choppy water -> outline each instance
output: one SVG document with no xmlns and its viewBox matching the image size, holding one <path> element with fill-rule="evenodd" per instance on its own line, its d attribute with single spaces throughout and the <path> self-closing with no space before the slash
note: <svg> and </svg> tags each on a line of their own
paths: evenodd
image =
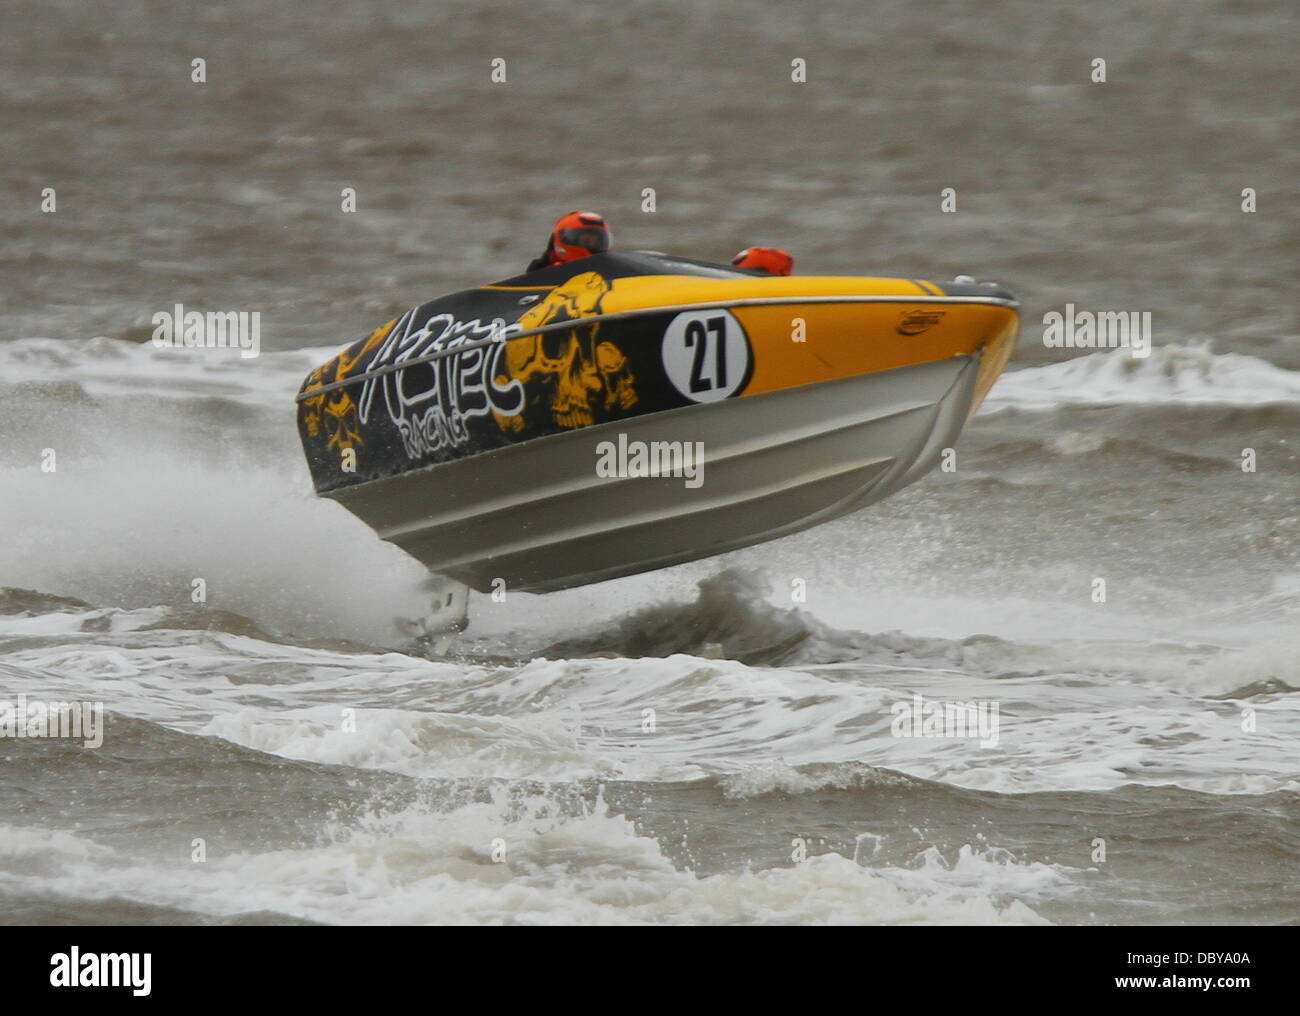
<svg viewBox="0 0 1300 1016">
<path fill-rule="evenodd" d="M 75 4 L 35 5 L 0 35 L 6 185 L 32 202 L 1 205 L 0 451 L 0 700 L 102 700 L 109 715 L 105 745 L 91 752 L 65 740 L 0 739 L 0 921 L 1283 923 L 1300 921 L 1300 359 L 1293 298 L 1297 230 L 1278 210 L 1296 198 L 1295 16 L 1284 3 L 1051 9 L 1033 2 L 967 10 L 957 5 L 606 6 L 406 5 L 396 14 L 331 3 L 313 18 L 245 5 L 117 5 L 92 24 Z M 391 619 L 422 612 L 421 568 L 334 504 L 314 499 L 292 428 L 292 394 L 307 369 L 396 310 L 441 292 L 510 274 L 538 248 L 553 211 L 598 206 L 627 243 L 721 258 L 748 241 L 788 243 L 803 270 L 997 278 L 1023 298 L 1027 330 L 1016 364 L 963 437 L 957 465 L 852 518 L 723 558 L 562 594 L 472 600 L 473 625 L 456 659 L 425 660 L 397 637 Z M 1038 344 L 1040 314 L 1070 299 L 1081 307 L 1153 310 L 1158 348 L 1145 362 L 1106 352 L 1066 359 Z M 152 312 L 176 304 L 264 312 L 262 358 L 157 350 L 138 341 Z M 914 696 L 999 704 L 998 741 L 892 737 L 892 706 Z M 358 215 L 337 213 L 340 186 L 359 187 Z M 1109 58 L 1108 84 L 1086 85 L 1091 56 Z M 488 59 L 509 60 L 509 85 L 488 84 Z M 958 187 L 959 214 L 938 213 L 940 187 Z M 790 58 L 809 59 L 808 85 L 788 84 Z M 188 83 L 194 55 L 210 60 L 206 88 Z M 659 188 L 657 214 L 639 213 L 641 187 Z M 1259 189 L 1260 213 L 1239 212 L 1243 186 Z M 54 217 L 35 210 L 45 185 L 59 193 Z M 588 37 L 582 60 L 554 59 Z"/>
</svg>

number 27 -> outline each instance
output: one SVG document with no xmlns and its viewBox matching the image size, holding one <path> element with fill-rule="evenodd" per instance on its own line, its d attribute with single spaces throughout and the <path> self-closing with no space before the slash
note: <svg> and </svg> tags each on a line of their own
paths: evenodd
<svg viewBox="0 0 1300 1016">
<path fill-rule="evenodd" d="M 695 349 L 690 379 L 690 389 L 692 394 L 726 387 L 726 318 L 719 316 L 704 321 L 693 320 L 687 325 L 684 338 L 687 347 Z M 713 333 L 716 338 L 714 346 L 714 369 L 712 379 L 706 378 L 703 371 L 709 344 L 708 333 Z"/>
</svg>

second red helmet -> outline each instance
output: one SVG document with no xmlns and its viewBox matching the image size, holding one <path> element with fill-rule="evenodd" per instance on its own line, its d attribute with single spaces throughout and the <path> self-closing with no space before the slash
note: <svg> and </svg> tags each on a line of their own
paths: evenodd
<svg viewBox="0 0 1300 1016">
<path fill-rule="evenodd" d="M 793 266 L 793 259 L 789 253 L 779 248 L 749 247 L 739 252 L 731 261 L 734 266 L 750 269 L 761 269 L 775 276 L 787 276 L 791 274 Z"/>
</svg>

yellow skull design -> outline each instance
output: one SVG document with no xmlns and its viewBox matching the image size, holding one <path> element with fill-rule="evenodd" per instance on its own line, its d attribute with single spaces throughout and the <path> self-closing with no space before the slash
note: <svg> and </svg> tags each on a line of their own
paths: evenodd
<svg viewBox="0 0 1300 1016">
<path fill-rule="evenodd" d="M 561 321 L 574 321 L 576 326 L 566 331 L 555 330 L 508 341 L 504 360 L 510 378 L 526 385 L 535 380 L 553 384 L 548 404 L 554 424 L 568 429 L 594 423 L 592 396 L 600 392 L 604 410 L 630 408 L 636 404 L 635 380 L 621 351 L 609 341 L 596 343 L 600 322 L 583 325 L 580 319 L 600 314 L 602 302 L 611 285 L 596 272 L 578 274 L 554 290 L 520 317 L 518 324 L 524 331 Z M 503 430 L 521 431 L 525 425 L 524 416 L 507 417 L 495 416 Z M 509 379 L 498 378 L 503 385 Z"/>
<path fill-rule="evenodd" d="M 345 387 L 307 399 L 302 403 L 304 424 L 309 437 L 316 438 L 323 434 L 327 435 L 326 450 L 347 450 L 364 443 L 360 435 L 357 405 Z M 324 379 L 332 370 L 333 376 L 330 383 L 345 379 L 387 335 L 395 323 L 394 319 L 371 333 L 354 356 L 349 356 L 346 349 L 333 360 L 312 371 L 305 390 L 321 387 L 327 383 Z"/>
</svg>

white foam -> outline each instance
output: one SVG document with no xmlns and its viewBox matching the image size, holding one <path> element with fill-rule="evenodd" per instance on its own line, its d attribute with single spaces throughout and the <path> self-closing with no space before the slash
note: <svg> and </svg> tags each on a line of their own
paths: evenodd
<svg viewBox="0 0 1300 1016">
<path fill-rule="evenodd" d="M 704 876 L 675 868 L 652 837 L 638 834 L 631 820 L 611 813 L 602 802 L 578 815 L 558 814 L 551 801 L 539 798 L 529 802 L 490 801 L 439 812 L 416 806 L 335 829 L 318 847 L 229 854 L 213 839 L 204 864 L 143 863 L 91 843 L 75 850 L 82 838 L 0 825 L 0 857 L 8 857 L 10 842 L 20 841 L 26 854 L 41 842 L 51 847 L 38 871 L 0 874 L 0 886 L 57 894 L 67 899 L 122 899 L 149 905 L 181 908 L 219 917 L 265 911 L 316 921 L 355 924 L 909 924 L 1046 924 L 1032 907 L 1038 899 L 1069 886 L 1069 871 L 1039 863 L 1016 863 L 1002 852 L 963 848 L 952 863 L 932 851 L 921 852 L 912 868 L 867 867 L 839 854 L 820 854 L 796 865 Z M 493 862 L 494 844 L 505 848 L 504 859 Z"/>
<path fill-rule="evenodd" d="M 105 702 L 108 709 L 290 758 L 436 778 L 688 780 L 717 775 L 735 796 L 861 784 L 858 764 L 969 788 L 1009 792 L 1111 789 L 1128 783 L 1247 792 L 1293 786 L 1297 776 L 1292 745 L 1300 735 L 1300 703 L 1293 694 L 1217 701 L 1192 688 L 1210 679 L 1185 662 L 1120 674 L 1081 651 L 1077 670 L 1013 678 L 983 676 L 939 666 L 846 664 L 798 669 L 761 668 L 685 656 L 638 660 L 535 661 L 521 667 L 465 667 L 390 654 L 369 656 L 302 649 L 228 634 L 155 632 L 151 644 L 112 645 L 112 634 L 86 636 L 74 645 L 17 646 L 6 657 L 16 670 L 6 684 L 9 693 Z M 893 706 L 917 693 L 942 701 L 998 703 L 998 744 L 988 745 L 975 738 L 898 738 L 892 733 Z M 790 766 L 851 766 L 826 772 L 792 771 Z M 1242 726 L 1247 708 L 1255 715 L 1255 730 Z"/>
<path fill-rule="evenodd" d="M 1286 370 L 1261 359 L 1237 353 L 1215 354 L 1209 342 L 1198 345 L 1172 344 L 1154 347 L 1149 358 L 1134 359 L 1122 348 L 1075 357 L 1059 363 L 1011 371 L 998 380 L 979 412 L 991 413 L 1013 408 L 1038 411 L 1060 407 L 1115 404 L 1136 405 L 1211 405 L 1246 406 L 1300 403 L 1300 372 Z"/>
<path fill-rule="evenodd" d="M 584 747 L 561 715 L 545 715 L 504 718 L 425 711 L 324 706 L 267 716 L 266 711 L 249 708 L 233 714 L 217 716 L 197 731 L 280 756 L 367 769 L 381 769 L 418 777 L 491 777 L 561 781 L 609 774 L 595 747 Z"/>
<path fill-rule="evenodd" d="M 7 383 L 78 383 L 93 397 L 147 393 L 150 398 L 184 399 L 199 396 L 221 396 L 259 406 L 293 406 L 293 397 L 307 373 L 336 354 L 342 347 L 332 346 L 263 353 L 257 358 L 242 358 L 238 349 L 159 349 L 150 342 L 137 343 L 102 337 L 83 339 L 27 338 L 0 343 L 0 381 Z"/>
<path fill-rule="evenodd" d="M 4 471 L 5 496 L 0 502 L 0 530 L 13 535 L 0 543 L 0 573 L 8 585 L 73 596 L 98 604 L 131 607 L 160 604 L 191 606 L 197 580 L 203 580 L 204 605 L 243 615 L 272 630 L 388 643 L 398 641 L 393 616 L 420 616 L 428 606 L 419 586 L 426 574 L 422 567 L 395 548 L 378 540 L 364 524 L 332 502 L 314 498 L 304 466 L 289 468 L 234 462 L 223 467 L 186 460 L 173 448 L 141 446 L 125 439 L 79 461 L 65 457 L 52 475 L 35 467 Z"/>
</svg>

